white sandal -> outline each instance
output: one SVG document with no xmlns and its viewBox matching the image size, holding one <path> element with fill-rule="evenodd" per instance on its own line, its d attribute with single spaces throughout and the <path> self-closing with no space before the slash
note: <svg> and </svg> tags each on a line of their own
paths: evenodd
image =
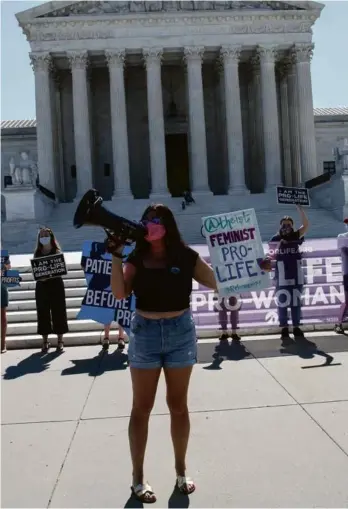
<svg viewBox="0 0 348 509">
<path fill-rule="evenodd" d="M 143 503 L 149 503 L 147 504 L 155 503 L 157 500 L 156 496 L 150 485 L 146 482 L 143 484 L 138 484 L 137 486 L 133 486 L 132 484 L 131 488 L 132 492 L 136 499 Z"/>
<path fill-rule="evenodd" d="M 182 476 L 177 476 L 177 480 L 176 483 L 178 488 L 180 492 L 186 495 L 190 495 L 191 494 L 195 491 L 196 487 L 193 481 L 190 477 Z"/>
</svg>

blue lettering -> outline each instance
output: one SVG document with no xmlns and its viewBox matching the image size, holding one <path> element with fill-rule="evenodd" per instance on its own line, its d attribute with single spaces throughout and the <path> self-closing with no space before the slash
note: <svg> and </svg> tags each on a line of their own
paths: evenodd
<svg viewBox="0 0 348 509">
<path fill-rule="evenodd" d="M 253 277 L 257 275 L 257 272 L 252 272 L 253 267 L 254 263 L 254 261 L 252 260 L 247 260 L 249 261 L 245 261 L 245 264 L 247 272 L 249 277 Z"/>
</svg>

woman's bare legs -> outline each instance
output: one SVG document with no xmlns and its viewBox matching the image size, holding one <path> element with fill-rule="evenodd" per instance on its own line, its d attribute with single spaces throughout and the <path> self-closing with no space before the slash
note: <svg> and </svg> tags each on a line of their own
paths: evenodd
<svg viewBox="0 0 348 509">
<path fill-rule="evenodd" d="M 187 399 L 189 383 L 192 371 L 192 366 L 181 368 L 165 368 L 164 370 L 167 387 L 167 403 L 171 417 L 171 434 L 173 443 L 175 458 L 175 468 L 178 476 L 185 476 L 186 468 L 186 454 L 190 431 L 190 422 L 187 404 Z"/>
<path fill-rule="evenodd" d="M 102 341 L 102 345 L 104 350 L 108 350 L 109 346 L 109 338 L 111 326 L 111 322 L 110 324 L 104 325 L 104 337 Z"/>
<path fill-rule="evenodd" d="M 125 332 L 123 328 L 119 325 L 118 326 L 119 333 L 118 338 L 118 347 L 119 349 L 123 349 L 125 346 Z"/>
<path fill-rule="evenodd" d="M 145 452 L 148 435 L 148 423 L 151 411 L 153 407 L 157 390 L 158 382 L 160 376 L 161 368 L 149 369 L 130 368 L 133 388 L 133 402 L 129 426 L 129 439 L 131 455 L 133 467 L 133 486 L 135 487 L 139 484 L 144 484 L 144 474 L 143 469 Z"/>
</svg>

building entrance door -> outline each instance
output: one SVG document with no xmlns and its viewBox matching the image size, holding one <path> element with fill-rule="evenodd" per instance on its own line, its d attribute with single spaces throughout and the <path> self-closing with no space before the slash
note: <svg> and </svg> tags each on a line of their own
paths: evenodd
<svg viewBox="0 0 348 509">
<path fill-rule="evenodd" d="M 181 197 L 184 191 L 190 189 L 189 161 L 188 152 L 188 142 L 186 133 L 181 133 L 177 134 L 169 134 L 165 136 L 166 154 L 167 176 L 168 189 L 173 197 Z"/>
</svg>

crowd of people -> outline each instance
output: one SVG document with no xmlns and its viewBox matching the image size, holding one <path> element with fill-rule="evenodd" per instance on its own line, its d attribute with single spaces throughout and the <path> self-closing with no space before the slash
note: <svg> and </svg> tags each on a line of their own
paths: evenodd
<svg viewBox="0 0 348 509">
<path fill-rule="evenodd" d="M 128 355 L 133 391 L 132 407 L 129 424 L 129 443 L 133 467 L 132 492 L 136 498 L 145 503 L 152 503 L 156 501 L 155 491 L 147 481 L 144 472 L 144 461 L 147 442 L 149 418 L 154 404 L 160 375 L 163 369 L 167 390 L 167 402 L 170 413 L 172 442 L 174 450 L 176 487 L 184 494 L 191 494 L 195 489 L 195 482 L 187 475 L 186 454 L 190 431 L 190 422 L 187 401 L 188 391 L 193 367 L 197 361 L 197 341 L 194 321 L 190 309 L 190 300 L 193 280 L 216 292 L 217 286 L 213 269 L 199 255 L 196 251 L 184 243 L 172 212 L 165 205 L 151 205 L 144 212 L 141 221 L 147 228 L 147 234 L 144 239 L 138 241 L 124 264 L 122 253 L 125 246 L 119 245 L 119 239 L 110 237 L 106 241 L 107 250 L 112 256 L 111 288 L 116 299 L 125 299 L 133 292 L 136 298 L 136 309 L 133 315 L 129 336 Z M 262 269 L 269 272 L 275 260 L 275 278 L 277 290 L 288 289 L 287 282 L 291 281 L 291 290 L 301 293 L 303 286 L 300 246 L 309 227 L 308 220 L 302 208 L 298 207 L 302 224 L 296 229 L 292 218 L 288 216 L 281 219 L 278 233 L 270 240 L 274 255 L 267 255 L 261 263 Z M 68 331 L 64 284 L 61 276 L 43 281 L 37 281 L 35 293 L 37 312 L 38 334 L 43 337 L 42 350 L 46 353 L 50 345 L 47 338 L 52 334 L 57 335 L 57 348 L 59 352 L 64 348 L 63 337 Z M 301 300 L 277 303 L 282 342 L 286 345 L 303 340 L 304 336 L 300 328 L 301 318 Z M 219 308 L 219 318 L 222 331 L 220 341 L 228 341 L 228 308 L 233 308 L 231 315 L 232 341 L 241 342 L 238 333 L 238 312 L 234 295 Z M 62 252 L 60 246 L 51 229 L 42 227 L 38 233 L 34 259 Z M 7 291 L 2 284 L 2 351 L 5 347 Z M 104 328 L 103 349 L 109 348 L 110 323 Z M 288 307 L 291 312 L 294 339 L 290 338 L 288 323 Z M 119 337 L 119 348 L 124 348 L 124 332 L 121 327 Z M 345 291 L 347 286 L 347 274 L 345 280 Z"/>
</svg>

